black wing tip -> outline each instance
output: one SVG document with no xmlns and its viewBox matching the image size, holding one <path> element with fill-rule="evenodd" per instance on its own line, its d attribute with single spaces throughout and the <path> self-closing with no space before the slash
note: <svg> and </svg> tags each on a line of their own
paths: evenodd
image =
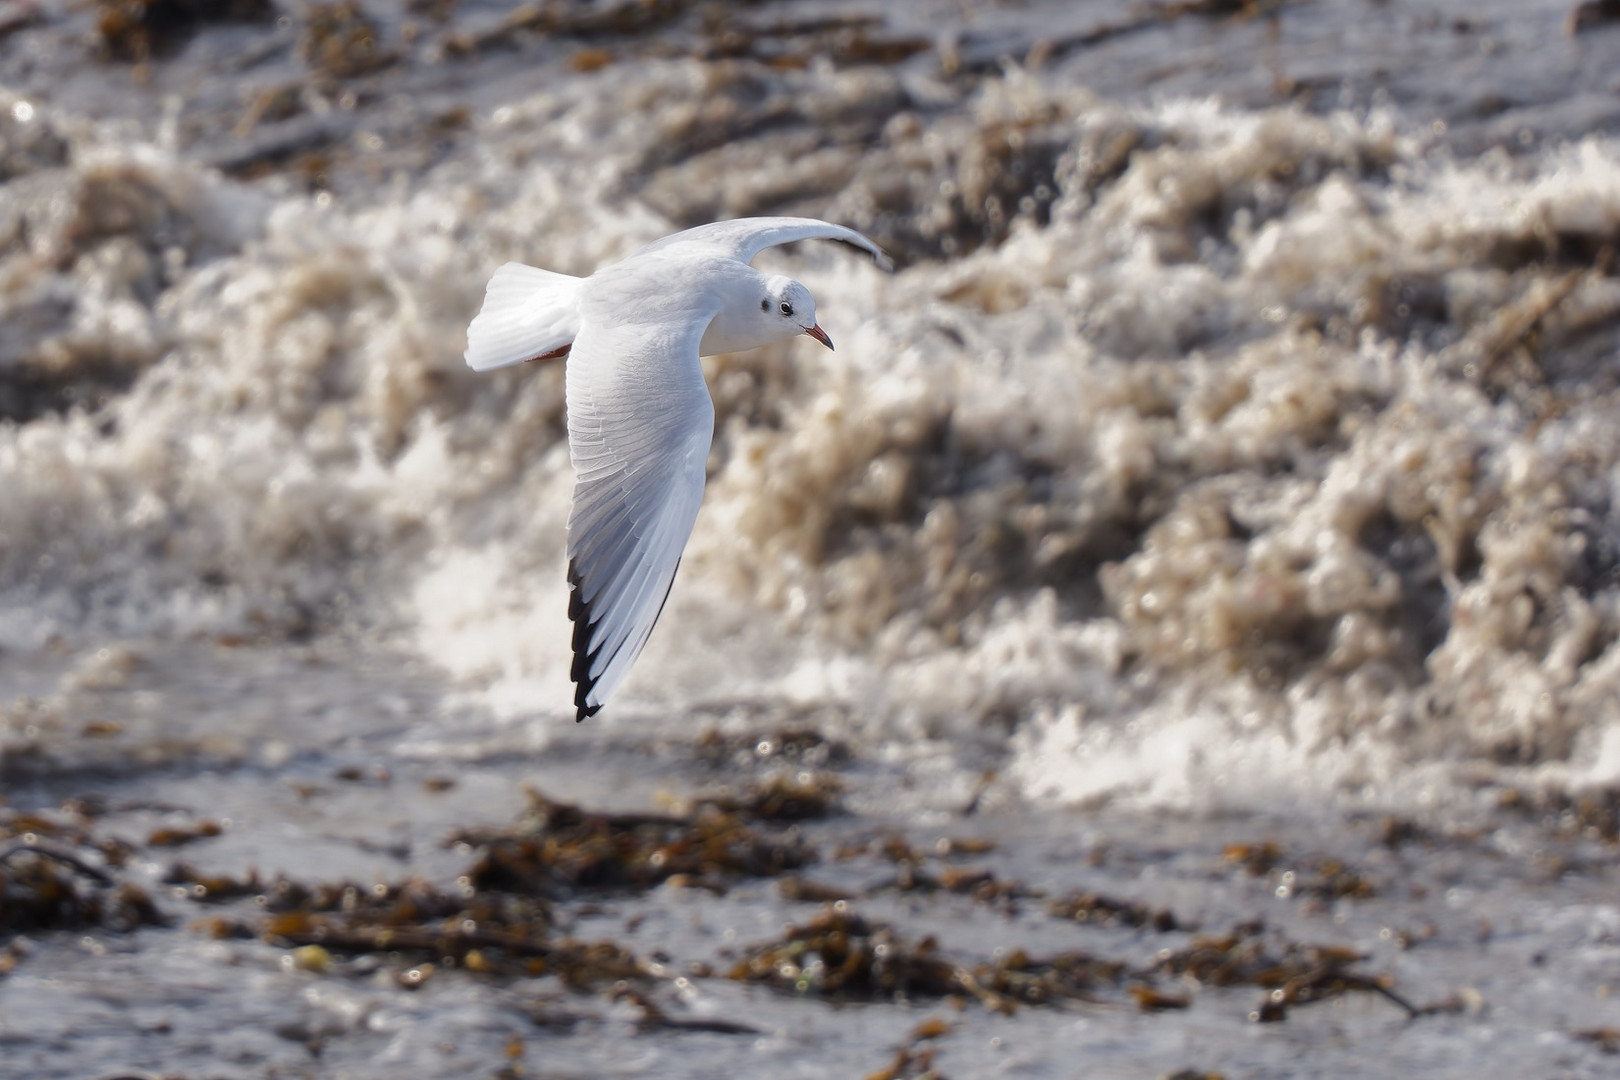
<svg viewBox="0 0 1620 1080">
<path fill-rule="evenodd" d="M 576 723 L 582 722 L 588 717 L 596 714 L 602 708 L 601 704 L 588 704 L 588 698 L 598 680 L 589 675 L 589 668 L 593 655 L 589 649 L 592 625 L 591 606 L 582 599 L 581 580 L 573 563 L 570 559 L 567 576 L 570 587 L 569 616 L 574 625 L 571 642 L 573 656 L 570 673 L 571 680 L 576 684 L 575 705 L 577 710 Z"/>
<path fill-rule="evenodd" d="M 574 625 L 571 642 L 573 656 L 570 672 L 571 680 L 576 684 L 575 703 L 577 724 L 600 711 L 602 703 L 590 704 L 587 700 L 600 679 L 589 675 L 590 665 L 600 651 L 600 645 L 593 651 L 590 646 L 590 636 L 594 621 L 591 616 L 591 605 L 582 599 L 581 581 L 574 564 L 570 559 L 567 576 L 570 587 L 569 616 Z M 656 623 L 668 601 L 682 559 L 678 557 L 658 613 L 653 617 Z"/>
<path fill-rule="evenodd" d="M 834 242 L 842 244 L 872 257 L 878 268 L 886 272 L 894 272 L 896 267 L 894 260 L 889 253 L 874 243 L 868 241 L 869 247 L 853 240 L 840 237 L 833 237 Z"/>
</svg>

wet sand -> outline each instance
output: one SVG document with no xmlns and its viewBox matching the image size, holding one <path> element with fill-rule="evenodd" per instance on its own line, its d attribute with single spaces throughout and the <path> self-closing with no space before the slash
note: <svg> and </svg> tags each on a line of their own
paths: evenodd
<svg viewBox="0 0 1620 1080">
<path fill-rule="evenodd" d="M 107 6 L 0 5 L 0 797 L 0 1076 L 1073 1076 L 1606 1076 L 1620 1047 L 1615 662 L 1614 384 L 1620 28 L 1565 32 L 1570 4 L 960 4 L 508 5 L 468 2 L 298 10 L 248 2 L 141 24 Z M 841 352 L 812 366 L 786 349 L 710 363 L 719 419 L 707 502 L 668 615 L 622 700 L 584 726 L 568 722 L 561 541 L 568 486 L 556 368 L 481 380 L 460 370 L 461 334 L 491 267 L 510 257 L 580 273 L 666 230 L 718 216 L 784 211 L 848 220 L 896 251 L 893 279 L 811 249 L 776 256 L 813 287 Z"/>
</svg>

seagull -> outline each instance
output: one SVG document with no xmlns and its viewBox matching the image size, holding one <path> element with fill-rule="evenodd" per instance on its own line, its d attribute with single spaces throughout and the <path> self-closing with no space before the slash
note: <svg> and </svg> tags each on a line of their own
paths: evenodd
<svg viewBox="0 0 1620 1080">
<path fill-rule="evenodd" d="M 832 350 L 833 341 L 817 322 L 814 298 L 802 282 L 754 269 L 749 263 L 767 247 L 809 239 L 835 240 L 867 253 L 886 271 L 894 267 L 884 250 L 856 231 L 813 218 L 771 217 L 719 221 L 667 236 L 582 279 L 517 263 L 501 265 L 488 283 L 482 308 L 467 330 L 466 364 L 481 372 L 532 361 L 566 358 L 565 391 L 570 454 L 576 480 L 568 526 L 567 570 L 577 722 L 597 713 L 631 668 L 664 607 L 701 503 L 715 413 L 699 362 L 700 356 L 743 351 L 806 335 Z"/>
</svg>

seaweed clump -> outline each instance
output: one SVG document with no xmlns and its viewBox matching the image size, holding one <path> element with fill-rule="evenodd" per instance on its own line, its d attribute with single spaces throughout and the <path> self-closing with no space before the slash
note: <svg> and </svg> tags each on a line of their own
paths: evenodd
<svg viewBox="0 0 1620 1080">
<path fill-rule="evenodd" d="M 119 61 L 141 63 L 177 53 L 204 24 L 212 22 L 267 22 L 275 16 L 272 0 L 113 0 L 98 0 L 96 25 L 100 48 L 104 55 Z"/>
<path fill-rule="evenodd" d="M 1306 945 L 1284 940 L 1279 951 L 1268 949 L 1262 923 L 1249 923 L 1219 937 L 1199 937 L 1184 948 L 1161 956 L 1153 969 L 1156 974 L 1185 978 L 1217 987 L 1256 986 L 1266 991 L 1259 1005 L 1248 1015 L 1251 1020 L 1262 1023 L 1283 1021 L 1292 1007 L 1334 999 L 1353 991 L 1372 992 L 1385 998 L 1414 1018 L 1427 1011 L 1414 1006 L 1381 979 L 1349 970 L 1366 956 L 1346 947 Z"/>
<path fill-rule="evenodd" d="M 559 976 L 566 985 L 579 990 L 650 977 L 650 969 L 630 951 L 609 942 L 581 943 L 558 933 L 555 904 L 596 894 L 645 892 L 669 881 L 723 892 L 735 878 L 777 875 L 808 863 L 815 855 L 791 827 L 768 834 L 747 821 L 793 821 L 831 812 L 835 786 L 804 773 L 699 800 L 684 814 L 596 813 L 531 792 L 529 807 L 514 825 L 501 830 L 458 833 L 450 842 L 478 848 L 473 864 L 448 888 L 417 879 L 366 886 L 350 882 L 308 885 L 282 876 L 265 883 L 254 873 L 243 879 L 205 874 L 182 862 L 171 868 L 167 880 L 198 902 L 227 901 L 251 895 L 265 914 L 252 922 L 218 916 L 199 925 L 216 937 L 256 937 L 292 949 L 293 966 L 322 972 L 333 966 L 333 955 L 380 955 L 409 964 L 397 981 L 413 988 L 443 967 L 507 977 Z"/>
<path fill-rule="evenodd" d="M 1582 837 L 1612 844 L 1620 840 L 1620 785 L 1606 785 L 1574 793 L 1556 789 L 1531 790 L 1509 789 L 1498 798 L 1499 808 L 1535 819 L 1555 833 L 1569 837 Z"/>
<path fill-rule="evenodd" d="M 265 884 L 255 875 L 241 881 L 196 875 L 187 868 L 176 867 L 169 880 L 192 880 L 196 899 L 226 899 L 252 893 L 266 913 L 254 926 L 225 916 L 204 920 L 197 927 L 215 938 L 255 937 L 292 950 L 292 966 L 323 973 L 335 965 L 334 955 L 381 955 L 404 966 L 395 981 L 407 989 L 416 989 L 442 967 L 512 977 L 558 975 L 568 987 L 585 990 L 618 980 L 647 977 L 647 970 L 630 952 L 609 943 L 583 943 L 556 934 L 551 904 L 542 898 L 474 889 L 463 876 L 450 891 L 418 879 L 367 886 L 349 882 L 310 886 L 281 876 Z"/>
<path fill-rule="evenodd" d="M 556 934 L 551 905 L 540 898 L 473 888 L 463 876 L 454 891 L 442 890 L 420 880 L 367 887 L 346 883 L 311 888 L 280 880 L 266 897 L 271 913 L 259 929 L 264 940 L 289 946 L 361 954 L 398 954 L 409 963 L 398 979 L 402 986 L 415 989 L 439 968 L 461 967 L 477 973 L 535 977 L 555 973 L 570 988 L 587 990 L 623 979 L 645 978 L 648 972 L 632 953 L 608 942 L 582 943 Z M 319 952 L 310 966 L 320 966 Z"/>
<path fill-rule="evenodd" d="M 794 994 L 846 1000 L 898 1000 L 906 997 L 972 999 L 996 1011 L 1010 1014 L 1021 1004 L 1049 1005 L 1068 1000 L 1087 1000 L 1096 987 L 1112 983 L 1125 973 L 1125 965 L 1072 952 L 1038 960 L 1017 949 L 988 963 L 969 965 L 942 952 L 932 935 L 911 943 L 888 925 L 863 918 L 837 902 L 805 924 L 789 928 L 782 940 L 752 949 L 729 973 L 733 980 L 760 983 Z"/>
<path fill-rule="evenodd" d="M 382 45 L 380 27 L 355 0 L 336 0 L 336 2 L 315 4 L 309 10 L 308 19 L 295 50 L 298 57 L 318 72 L 337 78 L 349 78 L 373 72 L 394 63 L 399 57 L 397 51 Z"/>
<path fill-rule="evenodd" d="M 8 941 L 16 935 L 55 930 L 103 929 L 123 933 L 145 926 L 165 925 L 167 920 L 144 889 L 119 879 L 110 871 L 124 865 L 131 849 L 117 840 L 93 838 L 83 820 L 0 810 L 0 941 Z M 15 953 L 8 949 L 0 959 L 0 976 L 15 964 Z"/>
<path fill-rule="evenodd" d="M 951 956 L 930 936 L 911 942 L 887 924 L 864 919 L 842 902 L 829 905 L 809 922 L 789 928 L 781 940 L 753 947 L 729 972 L 731 979 L 764 984 L 784 992 L 837 1000 L 949 999 L 959 1004 L 972 1000 L 996 1012 L 1011 1013 L 1021 1006 L 1047 1007 L 1126 996 L 1144 1011 L 1180 1010 L 1192 1004 L 1188 993 L 1163 989 L 1164 979 L 1183 989 L 1190 983 L 1220 987 L 1257 986 L 1266 992 L 1248 1018 L 1257 1022 L 1284 1021 L 1290 1008 L 1332 999 L 1357 991 L 1379 994 L 1414 1018 L 1446 1007 L 1417 1008 L 1392 989 L 1388 980 L 1353 970 L 1366 957 L 1351 948 L 1302 944 L 1285 940 L 1273 946 L 1260 923 L 1244 924 L 1219 937 L 1198 937 L 1181 949 L 1161 951 L 1153 963 L 1142 968 L 1075 950 L 1037 958 L 1021 949 L 999 950 L 990 961 L 969 961 Z M 1053 914 L 1063 917 L 1088 907 L 1082 895 L 1053 903 Z M 1162 932 L 1174 919 L 1157 919 L 1147 910 L 1129 913 L 1144 918 L 1141 924 Z M 1094 910 L 1112 909 L 1113 905 L 1093 905 Z"/>
<path fill-rule="evenodd" d="M 735 878 L 775 876 L 812 862 L 814 852 L 795 832 L 768 833 L 748 825 L 747 818 L 795 819 L 827 812 L 830 805 L 811 781 L 766 785 L 739 796 L 698 803 L 685 815 L 593 812 L 531 792 L 529 809 L 514 826 L 496 832 L 463 832 L 454 839 L 483 849 L 467 876 L 472 888 L 508 890 L 562 899 L 583 890 L 644 891 L 671 880 L 723 893 Z"/>
<path fill-rule="evenodd" d="M 791 927 L 781 941 L 756 948 L 730 970 L 731 979 L 767 984 L 777 989 L 805 995 L 863 1000 L 890 999 L 908 995 L 938 997 L 968 992 L 964 969 L 940 954 L 932 937 L 915 944 L 906 943 L 890 926 L 866 920 L 838 902 L 804 925 Z"/>
<path fill-rule="evenodd" d="M 1306 897 L 1324 901 L 1370 899 L 1378 894 L 1378 886 L 1365 873 L 1336 858 L 1311 856 L 1289 859 L 1279 845 L 1270 841 L 1255 843 L 1240 843 L 1228 845 L 1222 854 L 1227 862 L 1241 865 L 1251 876 L 1267 878 L 1279 898 Z"/>
<path fill-rule="evenodd" d="M 945 1080 L 945 1076 L 934 1067 L 934 1048 L 927 1044 L 954 1031 L 955 1026 L 935 1018 L 929 1018 L 913 1029 L 906 1044 L 898 1049 L 894 1058 L 888 1066 L 867 1076 L 865 1080 Z"/>
<path fill-rule="evenodd" d="M 1106 926 L 1147 927 L 1159 932 L 1171 932 L 1182 928 L 1172 911 L 1091 892 L 1076 892 L 1053 901 L 1047 907 L 1048 914 L 1061 919 L 1072 920 L 1078 923 Z"/>
<path fill-rule="evenodd" d="M 823 819 L 839 812 L 838 796 L 844 788 L 837 778 L 804 772 L 794 774 L 777 774 L 738 793 L 724 790 L 704 796 L 698 805 L 709 810 L 759 821 L 795 821 Z"/>
</svg>

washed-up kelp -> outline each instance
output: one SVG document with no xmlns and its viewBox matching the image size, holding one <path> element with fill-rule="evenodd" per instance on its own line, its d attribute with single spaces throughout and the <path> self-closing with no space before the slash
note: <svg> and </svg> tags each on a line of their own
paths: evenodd
<svg viewBox="0 0 1620 1080">
<path fill-rule="evenodd" d="M 145 62 L 180 51 L 202 25 L 211 22 L 269 22 L 275 15 L 275 5 L 269 0 L 97 0 L 97 31 L 101 50 L 112 59 L 128 62 Z"/>
<path fill-rule="evenodd" d="M 89 819 L 75 814 L 36 814 L 0 809 L 0 944 L 18 935 L 55 930 L 100 929 L 123 932 L 167 922 L 146 891 L 137 885 L 120 881 L 113 871 L 123 866 L 133 850 L 120 841 L 92 836 Z M 10 949 L 0 955 L 0 975 L 7 973 L 16 961 Z"/>
<path fill-rule="evenodd" d="M 1326 900 L 1363 900 L 1377 895 L 1377 886 L 1368 875 L 1339 859 L 1313 855 L 1296 856 L 1288 854 L 1275 842 L 1266 841 L 1255 843 L 1233 843 L 1224 848 L 1225 861 L 1240 865 L 1255 877 L 1266 877 L 1273 884 L 1275 895 L 1284 899 L 1297 896 Z"/>
<path fill-rule="evenodd" d="M 464 875 L 451 890 L 417 879 L 366 886 L 348 882 L 310 886 L 281 876 L 264 883 L 254 876 L 244 880 L 204 876 L 181 864 L 172 871 L 169 880 L 193 885 L 195 899 L 223 899 L 252 894 L 266 914 L 250 922 L 224 915 L 200 921 L 198 928 L 216 937 L 257 937 L 292 949 L 293 966 L 322 973 L 336 966 L 335 957 L 380 954 L 403 966 L 397 980 L 408 989 L 418 987 L 438 970 L 460 967 L 473 972 L 510 976 L 556 975 L 575 989 L 592 989 L 618 980 L 647 977 L 647 970 L 631 953 L 611 943 L 581 943 L 556 932 L 551 902 L 542 898 L 474 888 Z"/>
<path fill-rule="evenodd" d="M 1257 986 L 1267 990 L 1259 1006 L 1248 1015 L 1258 1023 L 1284 1020 L 1290 1007 L 1328 1000 L 1356 990 L 1379 994 L 1413 1017 L 1428 1011 L 1413 1005 L 1391 988 L 1387 981 L 1349 970 L 1366 957 L 1361 952 L 1340 946 L 1305 945 L 1279 938 L 1275 951 L 1269 946 L 1263 923 L 1245 924 L 1224 935 L 1198 938 L 1186 947 L 1164 955 L 1155 966 L 1155 972 L 1218 987 Z"/>
<path fill-rule="evenodd" d="M 815 854 L 790 826 L 768 833 L 749 822 L 792 821 L 830 812 L 837 787 L 830 781 L 799 773 L 699 799 L 686 814 L 596 813 L 531 792 L 529 807 L 514 825 L 502 830 L 461 832 L 451 842 L 478 848 L 473 864 L 448 889 L 419 879 L 366 886 L 351 882 L 309 885 L 284 876 L 268 881 L 207 874 L 181 862 L 166 877 L 187 899 L 220 903 L 251 895 L 266 913 L 254 921 L 222 916 L 202 921 L 200 928 L 218 937 L 256 937 L 294 948 L 294 966 L 320 971 L 331 967 L 333 955 L 386 954 L 408 965 L 401 984 L 415 986 L 443 967 L 503 975 L 557 975 L 577 990 L 649 975 L 649 969 L 629 951 L 611 943 L 579 943 L 557 931 L 556 904 L 602 894 L 644 892 L 671 881 L 723 891 L 734 878 L 776 875 L 807 863 Z"/>
<path fill-rule="evenodd" d="M 1536 819 L 1564 835 L 1577 836 L 1613 843 L 1620 841 L 1620 785 L 1607 785 L 1574 792 L 1557 789 L 1532 790 L 1510 789 L 1498 799 L 1499 807 Z"/>
<path fill-rule="evenodd" d="M 1020 1004 L 1053 1004 L 1061 1001 L 1089 999 L 1094 988 L 1112 983 L 1124 973 L 1124 965 L 1073 952 L 1037 960 L 1018 949 L 989 963 L 971 964 L 947 955 L 932 936 L 912 943 L 889 925 L 859 916 L 840 903 L 832 905 L 806 924 L 791 927 L 780 941 L 757 947 L 731 969 L 729 977 L 801 995 L 850 1000 L 886 1000 L 951 997 L 976 1000 L 997 1011 L 1010 1012 Z"/>
<path fill-rule="evenodd" d="M 477 890 L 510 890 L 562 899 L 583 889 L 641 891 L 678 877 L 681 883 L 722 891 L 737 877 L 773 876 L 803 866 L 814 858 L 812 849 L 794 832 L 767 833 L 747 821 L 818 816 L 830 808 L 830 793 L 825 783 L 772 781 L 745 794 L 698 803 L 688 815 L 591 812 L 532 793 L 529 810 L 515 825 L 500 831 L 468 831 L 456 838 L 482 850 L 467 877 Z"/>
<path fill-rule="evenodd" d="M 1082 923 L 1110 926 L 1148 927 L 1161 933 L 1182 929 L 1174 914 L 1167 909 L 1157 908 L 1131 900 L 1125 900 L 1091 892 L 1076 892 L 1051 902 L 1046 909 L 1049 915 Z"/>
<path fill-rule="evenodd" d="M 1377 993 L 1413 1017 L 1450 1006 L 1419 1008 L 1394 991 L 1388 980 L 1352 970 L 1365 956 L 1347 947 L 1300 944 L 1266 932 L 1260 923 L 1244 925 L 1223 936 L 1197 938 L 1183 948 L 1163 951 L 1154 963 L 1144 968 L 1074 950 L 1038 958 L 1020 949 L 999 952 L 989 961 L 964 960 L 942 949 L 933 936 L 913 942 L 887 924 L 860 917 L 841 902 L 829 906 L 809 922 L 789 928 L 781 940 L 754 947 L 729 972 L 730 978 L 767 985 L 792 994 L 841 1000 L 886 1000 L 947 998 L 977 1002 L 998 1012 L 1011 1012 L 1021 1005 L 1042 1006 L 1113 999 L 1122 992 L 1146 1012 L 1185 1009 L 1191 1002 L 1189 986 L 1256 986 L 1266 993 L 1249 1018 L 1260 1023 L 1284 1020 L 1289 1008 L 1335 998 L 1354 991 Z M 1142 919 L 1138 924 L 1165 933 L 1175 928 L 1174 916 L 1121 904 L 1111 915 Z M 1053 903 L 1052 913 L 1062 918 L 1087 909 L 1085 894 Z M 1101 904 L 1091 910 L 1106 911 L 1115 905 Z M 1154 984 L 1173 979 L 1171 987 Z"/>
<path fill-rule="evenodd" d="M 751 948 L 724 974 L 808 998 L 878 1001 L 945 999 L 1001 1011 L 1123 999 L 1150 1013 L 1187 1008 L 1196 986 L 1262 988 L 1265 996 L 1249 1016 L 1256 1021 L 1283 1020 L 1289 1008 L 1360 991 L 1379 994 L 1414 1016 L 1424 1012 L 1397 994 L 1386 980 L 1357 970 L 1363 954 L 1340 946 L 1299 944 L 1256 923 L 1188 941 L 1186 924 L 1166 908 L 1086 890 L 1075 890 L 1046 903 L 1051 918 L 1177 937 L 1145 965 L 1075 950 L 1040 956 L 1015 946 L 997 950 L 988 960 L 853 912 L 848 899 L 902 893 L 951 897 L 1008 908 L 1043 891 L 956 859 L 989 853 L 993 845 L 968 838 L 918 846 L 892 831 L 842 846 L 837 856 L 888 863 L 898 875 L 859 889 L 821 884 L 797 876 L 821 854 L 798 823 L 839 813 L 837 780 L 809 772 L 778 772 L 760 781 L 699 796 L 677 813 L 598 812 L 531 792 L 528 808 L 506 829 L 460 831 L 449 842 L 474 848 L 468 870 L 446 885 L 426 881 L 306 883 L 290 877 L 209 873 L 185 861 L 172 864 L 165 878 L 174 899 L 223 907 L 192 925 L 217 938 L 259 939 L 286 949 L 289 966 L 319 975 L 370 972 L 383 962 L 402 988 L 415 989 L 442 971 L 461 969 L 483 978 L 557 976 L 565 987 L 586 992 L 607 988 L 641 1007 L 645 1026 L 684 1026 L 648 994 L 667 973 L 618 943 L 578 941 L 564 931 L 574 907 L 608 896 L 635 896 L 672 883 L 724 892 L 740 879 L 779 877 L 784 901 L 833 901 L 776 940 Z M 0 932 L 15 933 L 93 926 L 122 929 L 164 921 L 146 893 L 114 876 L 139 848 L 90 836 L 95 807 L 75 803 L 60 812 L 0 815 Z M 1334 861 L 1290 858 L 1274 843 L 1228 847 L 1225 857 L 1258 876 L 1288 875 L 1283 865 L 1337 867 Z M 220 835 L 219 823 L 200 819 L 151 831 L 147 848 L 198 844 Z M 7 971 L 19 957 L 8 949 L 0 964 Z M 690 970 L 698 978 L 712 970 L 701 963 Z M 1323 886 L 1322 895 L 1357 895 Z"/>
</svg>

